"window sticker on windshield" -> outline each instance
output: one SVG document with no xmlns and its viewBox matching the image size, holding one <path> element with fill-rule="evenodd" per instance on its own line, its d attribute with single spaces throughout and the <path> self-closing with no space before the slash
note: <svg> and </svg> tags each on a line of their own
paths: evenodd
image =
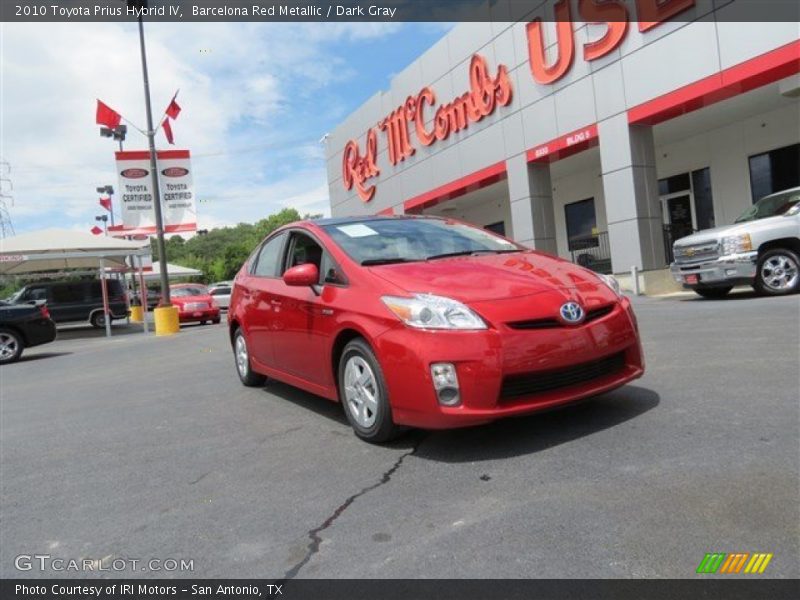
<svg viewBox="0 0 800 600">
<path fill-rule="evenodd" d="M 366 225 L 358 222 L 357 224 L 353 224 L 338 226 L 337 229 L 348 236 L 354 238 L 365 237 L 375 235 L 379 233 Z"/>
</svg>

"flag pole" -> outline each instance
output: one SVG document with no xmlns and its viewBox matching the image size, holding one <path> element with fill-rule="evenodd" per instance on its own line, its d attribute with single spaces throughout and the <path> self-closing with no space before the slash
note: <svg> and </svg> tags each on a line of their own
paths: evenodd
<svg viewBox="0 0 800 600">
<path fill-rule="evenodd" d="M 142 14 L 139 14 L 138 21 L 145 101 L 147 121 L 147 135 L 149 144 L 151 173 L 152 179 L 157 245 L 160 263 L 164 266 L 160 271 L 160 278 L 162 305 L 166 307 L 171 306 L 170 291 L 167 270 L 165 266 L 167 262 L 166 250 L 164 237 L 162 211 L 157 166 L 155 143 L 155 134 L 153 123 L 145 45 Z"/>
</svg>

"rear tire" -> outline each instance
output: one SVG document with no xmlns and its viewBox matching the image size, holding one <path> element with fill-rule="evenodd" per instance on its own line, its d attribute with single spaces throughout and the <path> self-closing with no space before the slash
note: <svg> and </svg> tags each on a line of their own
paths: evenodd
<svg viewBox="0 0 800 600">
<path fill-rule="evenodd" d="M 220 324 L 221 320 L 218 318 L 212 321 L 213 325 L 214 323 L 215 325 Z"/>
<path fill-rule="evenodd" d="M 0 365 L 9 364 L 18 361 L 22 354 L 24 347 L 24 343 L 20 335 L 16 332 L 10 329 L 0 328 Z"/>
<path fill-rule="evenodd" d="M 93 327 L 101 329 L 105 327 L 106 320 L 106 316 L 102 311 L 98 311 L 93 313 L 90 319 L 90 323 Z"/>
<path fill-rule="evenodd" d="M 729 287 L 698 288 L 693 289 L 695 292 L 702 297 L 708 299 L 721 299 L 728 295 L 728 293 L 734 288 L 731 286 Z"/>
<path fill-rule="evenodd" d="M 758 261 L 755 285 L 756 290 L 762 294 L 776 296 L 791 294 L 800 290 L 800 259 L 794 251 L 782 248 L 775 248 L 764 253 Z"/>
<path fill-rule="evenodd" d="M 233 343 L 233 347 L 235 363 L 238 375 L 242 384 L 248 387 L 258 387 L 263 386 L 267 379 L 264 375 L 257 373 L 252 369 L 249 358 L 249 353 L 246 340 L 243 333 L 240 328 L 237 328 L 234 334 Z"/>
<path fill-rule="evenodd" d="M 398 436 L 403 431 L 393 421 L 388 392 L 380 365 L 371 348 L 363 338 L 357 338 L 350 341 L 345 347 L 340 358 L 338 370 L 339 394 L 347 418 L 356 435 L 367 442 L 374 443 L 386 442 Z"/>
</svg>

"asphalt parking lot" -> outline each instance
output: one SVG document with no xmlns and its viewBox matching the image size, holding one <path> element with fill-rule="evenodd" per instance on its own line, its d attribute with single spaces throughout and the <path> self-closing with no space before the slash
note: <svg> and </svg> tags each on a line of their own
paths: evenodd
<svg viewBox="0 0 800 600">
<path fill-rule="evenodd" d="M 718 302 L 684 297 L 635 300 L 647 361 L 647 374 L 633 385 L 571 408 L 471 429 L 442 432 L 414 432 L 387 447 L 371 446 L 353 437 L 339 406 L 275 382 L 262 389 L 243 388 L 236 377 L 225 326 L 187 326 L 179 335 L 167 338 L 130 334 L 106 340 L 64 334 L 56 343 L 29 350 L 20 363 L 4 367 L 0 375 L 0 455 L 2 507 L 1 577 L 83 576 L 87 573 L 16 570 L 17 555 L 47 554 L 67 559 L 192 559 L 194 572 L 120 572 L 105 576 L 279 577 L 496 577 L 500 578 L 691 577 L 706 552 L 773 552 L 765 577 L 800 577 L 800 490 L 799 415 L 800 303 L 798 296 L 770 299 L 743 293 Z"/>
</svg>

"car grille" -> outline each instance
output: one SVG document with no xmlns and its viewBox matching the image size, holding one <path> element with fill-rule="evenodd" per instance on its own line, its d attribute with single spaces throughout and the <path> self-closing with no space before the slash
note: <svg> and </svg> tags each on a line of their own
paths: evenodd
<svg viewBox="0 0 800 600">
<path fill-rule="evenodd" d="M 565 327 L 568 326 L 554 317 L 519 321 L 506 323 L 510 328 L 518 330 L 524 330 L 545 329 Z M 609 305 L 597 308 L 587 311 L 586 317 L 582 324 L 588 323 L 601 318 L 611 313 L 614 309 L 614 304 Z"/>
<path fill-rule="evenodd" d="M 556 370 L 536 372 L 508 376 L 503 379 L 500 395 L 501 400 L 513 399 L 559 389 L 586 382 L 615 373 L 623 369 L 625 365 L 625 358 L 624 351 L 620 353 L 598 360 Z"/>
<path fill-rule="evenodd" d="M 186 306 L 186 310 L 202 310 L 207 308 L 208 304 L 204 302 L 200 302 L 196 303 L 187 303 Z"/>
<path fill-rule="evenodd" d="M 677 264 L 688 264 L 719 258 L 719 245 L 716 241 L 684 246 L 675 245 L 673 248 L 674 257 Z"/>
</svg>

